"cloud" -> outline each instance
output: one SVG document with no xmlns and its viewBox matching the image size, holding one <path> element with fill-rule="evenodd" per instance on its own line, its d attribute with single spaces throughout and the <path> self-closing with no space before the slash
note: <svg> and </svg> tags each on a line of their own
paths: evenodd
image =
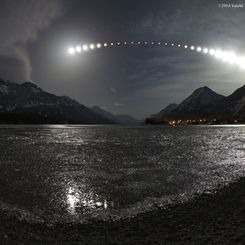
<svg viewBox="0 0 245 245">
<path fill-rule="evenodd" d="M 137 34 L 140 35 L 141 30 L 144 30 L 144 35 L 148 35 L 157 38 L 169 41 L 189 42 L 193 42 L 194 45 L 215 45 L 228 46 L 240 48 L 245 48 L 244 42 L 242 38 L 245 33 L 245 29 L 241 27 L 245 21 L 245 4 L 243 8 L 220 8 L 219 5 L 220 1 L 216 0 L 207 1 L 199 0 L 192 1 L 188 0 L 183 0 L 181 1 L 170 1 L 174 3 L 172 5 L 169 1 L 169 4 L 165 3 L 166 8 L 161 8 L 157 11 L 154 12 L 150 11 L 146 17 L 141 20 L 140 27 Z M 236 3 L 243 2 L 238 0 Z"/>
<path fill-rule="evenodd" d="M 233 66 L 221 62 L 209 57 L 185 50 L 172 48 L 161 48 L 147 49 L 141 54 L 134 58 L 134 64 L 127 75 L 127 80 L 128 96 L 134 98 L 138 96 L 141 101 L 150 103 L 152 101 L 159 104 L 163 102 L 168 103 L 175 101 L 179 102 L 195 88 L 204 85 L 210 86 L 219 92 L 225 94 L 229 94 L 236 88 L 242 85 L 244 72 Z M 132 35 L 138 36 L 145 40 L 149 40 L 149 36 L 153 40 L 157 40 L 179 42 L 183 44 L 189 44 L 218 48 L 223 48 L 226 50 L 233 50 L 238 53 L 245 53 L 245 46 L 244 41 L 245 29 L 241 27 L 245 22 L 245 7 L 240 9 L 234 9 L 230 8 L 224 9 L 219 8 L 218 1 L 210 1 L 196 0 L 194 1 L 184 0 L 182 1 L 168 1 L 164 2 L 164 7 L 157 10 L 146 12 L 140 21 L 136 24 L 136 28 L 132 31 Z"/>
<path fill-rule="evenodd" d="M 0 17 L 0 33 L 1 37 L 0 52 L 0 58 L 11 60 L 13 64 L 16 63 L 22 63 L 22 68 L 24 71 L 22 75 L 19 79 L 31 80 L 31 74 L 32 70 L 27 51 L 26 50 L 26 45 L 30 42 L 38 38 L 39 31 L 48 27 L 52 21 L 54 19 L 61 15 L 63 11 L 62 5 L 62 0 L 54 0 L 50 1 L 46 0 L 22 0 L 18 1 L 4 0 L 1 2 Z M 6 68 L 4 69 L 0 68 L 0 76 L 10 76 L 6 72 Z M 13 65 L 13 73 L 15 73 L 15 66 Z M 9 79 L 11 77 L 5 77 Z"/>
<path fill-rule="evenodd" d="M 116 93 L 118 91 L 116 89 L 111 87 L 111 89 L 110 87 L 111 92 Z"/>
<path fill-rule="evenodd" d="M 116 102 L 115 101 L 114 106 L 119 107 L 123 107 L 125 105 L 121 103 Z"/>
</svg>

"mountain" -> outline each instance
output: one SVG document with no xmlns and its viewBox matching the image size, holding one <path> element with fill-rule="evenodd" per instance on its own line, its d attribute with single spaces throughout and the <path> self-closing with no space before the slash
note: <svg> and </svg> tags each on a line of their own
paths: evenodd
<svg viewBox="0 0 245 245">
<path fill-rule="evenodd" d="M 164 118 L 175 119 L 190 119 L 201 118 L 212 117 L 214 113 L 214 108 L 226 97 L 218 94 L 206 86 L 205 86 L 195 90 L 190 96 L 177 106 L 177 108 L 165 114 Z"/>
<path fill-rule="evenodd" d="M 165 111 L 170 108 L 168 107 L 164 109 L 153 117 L 146 119 L 146 123 L 159 124 L 160 123 L 166 124 L 170 120 L 174 120 L 191 119 L 195 121 L 197 119 L 206 119 L 205 122 L 230 123 L 238 122 L 242 123 L 245 122 L 245 85 L 238 89 L 230 95 L 226 97 L 218 94 L 206 86 L 200 88 L 196 90 L 186 99 L 181 103 L 174 109 L 167 112 Z"/>
<path fill-rule="evenodd" d="M 135 125 L 139 125 L 137 124 L 143 123 L 141 121 L 136 119 L 130 115 L 124 114 L 120 114 L 122 115 L 116 115 L 117 119 L 118 119 L 117 121 L 122 124 Z"/>
<path fill-rule="evenodd" d="M 90 108 L 92 110 L 98 114 L 104 117 L 104 118 L 108 118 L 108 119 L 113 121 L 119 124 L 134 125 L 140 124 L 142 122 L 138 120 L 129 115 L 115 115 L 103 109 L 98 106 L 94 106 Z"/>
<path fill-rule="evenodd" d="M 44 91 L 31 82 L 27 82 L 20 84 L 0 79 L 0 122 L 5 123 L 9 122 L 34 123 L 60 123 L 83 124 L 109 124 L 114 122 L 107 118 L 105 118 L 74 100 L 66 96 L 57 96 Z"/>
<path fill-rule="evenodd" d="M 175 103 L 171 103 L 173 104 L 170 104 L 166 107 L 156 114 L 152 115 L 152 116 L 156 118 L 160 118 L 171 112 L 177 108 L 178 106 L 179 105 Z"/>
<path fill-rule="evenodd" d="M 115 122 L 117 122 L 118 119 L 117 118 L 115 115 L 103 109 L 96 105 L 90 108 L 90 109 L 96 113 L 104 117 L 105 118 L 107 118 Z"/>
<path fill-rule="evenodd" d="M 229 96 L 227 97 L 223 100 L 221 102 L 219 105 L 219 110 L 217 110 L 217 117 L 222 117 L 222 115 L 226 117 L 226 118 L 230 118 L 240 120 L 240 121 L 245 120 L 245 85 L 240 88 L 239 88 Z"/>
</svg>

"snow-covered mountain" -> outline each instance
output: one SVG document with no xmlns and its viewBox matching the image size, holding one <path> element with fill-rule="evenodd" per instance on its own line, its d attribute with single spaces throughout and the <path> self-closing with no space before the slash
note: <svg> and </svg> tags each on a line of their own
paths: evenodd
<svg viewBox="0 0 245 245">
<path fill-rule="evenodd" d="M 7 117 L 14 117 L 18 122 L 18 117 L 22 117 L 21 122 L 25 122 L 25 118 L 37 118 L 37 124 L 40 119 L 40 123 L 67 123 L 96 124 L 113 123 L 110 119 L 105 118 L 91 110 L 83 105 L 72 99 L 66 96 L 57 96 L 46 92 L 41 89 L 31 82 L 27 82 L 19 84 L 8 81 L 2 80 L 0 78 L 0 121 Z"/>
<path fill-rule="evenodd" d="M 98 106 L 94 106 L 90 108 L 92 110 L 98 114 L 115 122 L 119 124 L 134 125 L 140 124 L 142 122 L 134 118 L 130 115 L 115 115 L 110 112 L 107 111 L 103 109 Z"/>
<path fill-rule="evenodd" d="M 184 119 L 195 118 L 202 118 L 212 116 L 214 108 L 225 98 L 225 96 L 218 94 L 206 86 L 197 89 L 186 99 L 181 103 L 173 110 L 168 113 L 164 114 L 166 118 L 180 118 Z"/>
<path fill-rule="evenodd" d="M 216 119 L 221 122 L 232 122 L 236 121 L 241 122 L 245 122 L 245 85 L 244 85 L 229 96 L 226 97 L 218 94 L 206 86 L 200 88 L 196 90 L 186 99 L 181 103 L 174 109 L 164 114 L 165 108 L 160 112 L 152 117 L 147 119 L 151 123 L 156 123 L 165 122 L 171 119 L 201 119 L 205 118 L 210 119 Z"/>
</svg>

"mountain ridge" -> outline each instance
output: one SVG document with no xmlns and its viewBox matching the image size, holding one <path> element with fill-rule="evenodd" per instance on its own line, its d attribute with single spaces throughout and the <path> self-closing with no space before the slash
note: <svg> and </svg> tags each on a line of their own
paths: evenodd
<svg viewBox="0 0 245 245">
<path fill-rule="evenodd" d="M 161 122 L 166 122 L 170 120 L 186 120 L 207 119 L 207 121 L 216 120 L 226 122 L 235 122 L 233 121 L 245 122 L 245 84 L 243 86 L 235 90 L 232 94 L 228 96 L 224 96 L 217 93 L 208 87 L 206 86 L 194 90 L 192 94 L 185 99 L 173 110 L 160 117 L 160 121 L 155 115 L 153 118 L 148 118 L 148 122 L 158 123 Z"/>
<path fill-rule="evenodd" d="M 170 112 L 165 115 L 165 117 L 170 118 L 178 118 L 180 117 L 185 119 L 189 119 L 199 117 L 209 117 L 209 116 L 212 112 L 213 108 L 217 103 L 219 101 L 226 97 L 225 96 L 218 94 L 208 87 L 204 86 L 197 89 L 193 91 L 193 93 L 180 103 L 177 108 Z"/>
<path fill-rule="evenodd" d="M 169 113 L 174 110 L 178 107 L 178 104 L 174 103 L 172 103 L 170 104 L 163 109 L 159 112 L 157 114 L 153 114 L 152 117 L 159 118 L 159 119 Z"/>
<path fill-rule="evenodd" d="M 119 124 L 134 125 L 140 124 L 141 122 L 141 121 L 136 119 L 130 115 L 124 114 L 118 114 L 114 115 L 113 113 L 107 111 L 96 105 L 90 108 L 90 109 L 104 117 L 114 121 L 115 122 Z"/>
<path fill-rule="evenodd" d="M 18 115 L 29 115 L 29 118 L 32 116 L 36 118 L 40 118 L 42 123 L 63 123 L 86 124 L 114 124 L 115 122 L 101 116 L 75 100 L 67 96 L 58 96 L 47 92 L 38 87 L 37 85 L 31 82 L 17 83 L 12 82 L 7 80 L 0 79 L 0 113 L 3 113 L 0 119 L 7 115 L 11 118 L 11 114 L 18 122 Z M 22 116 L 21 122 L 25 122 L 24 117 Z M 30 122 L 28 119 L 26 123 Z"/>
</svg>

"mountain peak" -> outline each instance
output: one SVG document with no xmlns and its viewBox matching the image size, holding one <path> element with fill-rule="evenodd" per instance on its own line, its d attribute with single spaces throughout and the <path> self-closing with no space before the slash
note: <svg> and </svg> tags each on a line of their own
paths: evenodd
<svg viewBox="0 0 245 245">
<path fill-rule="evenodd" d="M 181 106 L 186 105 L 192 103 L 196 103 L 205 105 L 206 104 L 213 103 L 211 102 L 216 101 L 224 97 L 224 96 L 218 94 L 208 87 L 206 86 L 196 89 L 186 100 L 185 100 L 179 105 Z"/>
<path fill-rule="evenodd" d="M 217 104 L 217 102 L 224 98 L 224 96 L 218 94 L 206 86 L 197 89 L 174 110 L 169 113 L 165 114 L 167 118 L 188 118 L 205 117 L 209 112 L 211 108 Z"/>
<path fill-rule="evenodd" d="M 204 87 L 201 87 L 195 90 L 193 93 L 194 94 L 209 93 L 211 92 L 216 94 L 214 91 L 207 86 L 202 86 Z"/>
<path fill-rule="evenodd" d="M 0 113 L 7 113 L 11 115 L 9 120 L 7 115 L 6 118 L 1 118 L 2 122 L 8 121 L 13 122 L 19 121 L 27 123 L 31 122 L 40 123 L 49 123 L 94 124 L 110 124 L 114 123 L 113 121 L 103 117 L 76 101 L 66 96 L 58 96 L 44 91 L 32 82 L 16 83 L 10 82 L 0 79 Z"/>
<path fill-rule="evenodd" d="M 95 105 L 91 107 L 91 109 L 98 110 L 104 110 L 102 108 L 96 105 Z"/>
<path fill-rule="evenodd" d="M 205 118 L 212 121 L 214 118 L 218 121 L 227 123 L 231 122 L 232 123 L 236 121 L 245 123 L 245 84 L 243 86 L 239 88 L 229 96 L 223 96 L 218 94 L 206 86 L 197 89 L 175 109 L 169 113 L 166 114 L 162 117 L 157 118 L 157 115 L 154 116 L 155 121 L 151 121 L 154 123 L 159 122 L 163 122 L 167 120 L 178 119 L 201 119 Z"/>
<path fill-rule="evenodd" d="M 231 101 L 238 100 L 239 100 L 245 97 L 245 85 L 243 85 L 243 86 L 234 91 L 231 95 L 226 98 Z"/>
<path fill-rule="evenodd" d="M 30 81 L 25 81 L 27 82 L 23 82 L 22 85 L 28 85 L 36 87 L 38 86 L 34 83 Z"/>
</svg>

